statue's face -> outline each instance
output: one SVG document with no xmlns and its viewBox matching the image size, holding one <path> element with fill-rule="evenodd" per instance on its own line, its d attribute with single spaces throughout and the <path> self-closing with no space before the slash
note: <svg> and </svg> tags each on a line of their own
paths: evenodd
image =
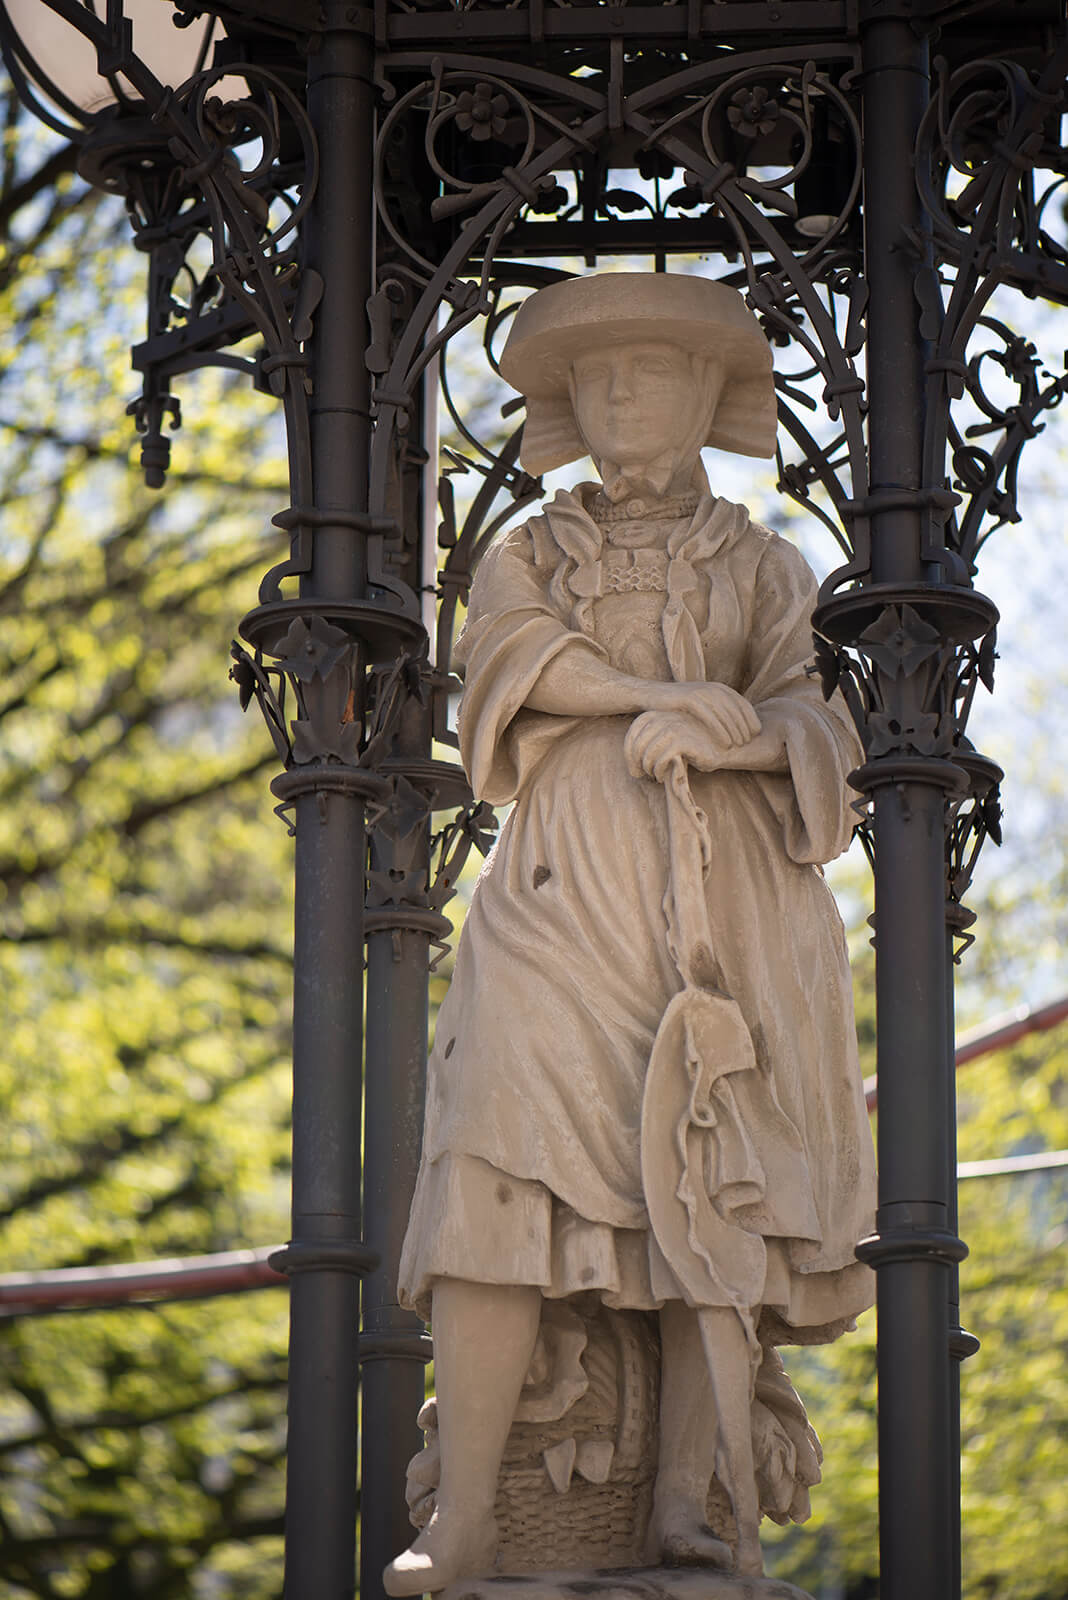
<svg viewBox="0 0 1068 1600">
<path fill-rule="evenodd" d="M 679 347 L 655 341 L 640 341 L 583 353 L 574 363 L 572 393 L 576 421 L 592 456 L 598 461 L 610 461 L 629 472 L 663 458 L 666 452 L 678 449 L 681 441 L 693 437 L 695 420 L 709 422 L 723 382 L 715 365 L 694 359 Z"/>
</svg>

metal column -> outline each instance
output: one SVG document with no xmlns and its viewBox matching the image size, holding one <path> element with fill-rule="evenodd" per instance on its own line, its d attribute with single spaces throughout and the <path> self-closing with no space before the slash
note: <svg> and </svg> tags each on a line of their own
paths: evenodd
<svg viewBox="0 0 1068 1600">
<path fill-rule="evenodd" d="M 409 904 L 368 913 L 366 1158 L 365 1197 L 367 1235 L 382 1263 L 365 1282 L 360 1353 L 362 1377 L 362 1462 L 360 1592 L 364 1600 L 381 1600 L 383 1569 L 414 1537 L 404 1493 L 407 1464 L 424 1443 L 416 1420 L 424 1398 L 425 1366 L 433 1351 L 419 1319 L 397 1304 L 397 1270 L 413 1192 L 421 1144 L 427 1051 L 429 941 L 431 930 L 442 933 L 449 925 L 434 913 Z M 424 798 L 403 779 L 393 799 L 393 817 L 384 817 L 372 837 L 371 871 L 401 871 L 425 881 L 429 865 L 429 812 Z M 408 700 L 394 747 L 398 767 L 425 759 L 430 750 L 429 711 L 415 699 Z"/>
<path fill-rule="evenodd" d="M 871 761 L 862 774 L 874 801 L 876 968 L 878 1031 L 880 1193 L 876 1232 L 857 1252 L 877 1269 L 880 1477 L 880 1590 L 883 1600 L 946 1600 L 956 1576 L 955 1473 L 950 1465 L 952 1393 L 947 1325 L 951 1265 L 963 1252 L 951 1223 L 949 1109 L 953 1066 L 946 1029 L 948 971 L 945 930 L 945 798 L 963 775 L 948 762 L 914 755 Z M 937 572 L 924 551 L 925 517 L 931 499 L 923 478 L 924 350 L 914 285 L 924 227 L 910 156 L 929 93 L 927 44 L 912 26 L 911 6 L 870 0 L 862 21 L 866 259 L 871 291 L 867 345 L 873 600 L 881 588 L 885 603 L 926 584 L 937 601 Z M 925 716 L 921 673 L 900 671 L 895 686 L 903 726 Z"/>
<path fill-rule="evenodd" d="M 286 1600 L 341 1600 L 354 1592 L 357 1435 L 357 1340 L 359 1275 L 374 1259 L 360 1243 L 363 910 L 365 867 L 364 803 L 360 790 L 329 779 L 338 771 L 324 762 L 293 768 L 287 789 L 295 804 L 296 872 L 292 1242 L 283 1255 L 291 1280 L 291 1311 L 285 1586 Z M 358 522 L 367 502 L 367 462 L 370 426 L 364 306 L 370 292 L 371 238 L 370 150 L 373 110 L 369 45 L 351 26 L 346 5 L 326 0 L 320 43 L 309 59 L 308 104 L 322 162 L 318 199 L 308 227 L 306 266 L 322 275 L 323 293 L 311 346 L 311 427 L 315 505 L 305 514 L 313 532 L 312 568 L 300 583 L 307 616 L 321 615 L 331 601 L 357 601 L 365 593 L 365 541 Z M 309 701 L 331 692 L 328 680 L 312 677 L 304 687 Z"/>
</svg>

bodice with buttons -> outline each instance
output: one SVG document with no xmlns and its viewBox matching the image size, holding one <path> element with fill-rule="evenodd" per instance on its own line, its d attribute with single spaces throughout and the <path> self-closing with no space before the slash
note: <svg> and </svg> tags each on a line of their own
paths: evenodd
<svg viewBox="0 0 1068 1600">
<path fill-rule="evenodd" d="M 660 625 L 667 594 L 668 555 L 666 545 L 682 519 L 652 520 L 645 516 L 634 518 L 616 517 L 601 524 L 605 542 L 601 554 L 601 593 L 594 603 L 594 637 L 607 651 L 611 665 L 621 673 L 668 682 L 672 677 Z M 636 501 L 635 506 L 644 512 L 644 502 Z"/>
</svg>

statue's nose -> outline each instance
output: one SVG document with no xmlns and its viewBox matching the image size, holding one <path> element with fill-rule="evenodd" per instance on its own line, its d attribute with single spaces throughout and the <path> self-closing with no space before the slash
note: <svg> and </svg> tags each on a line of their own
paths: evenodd
<svg viewBox="0 0 1068 1600">
<path fill-rule="evenodd" d="M 631 398 L 634 392 L 631 373 L 628 368 L 615 368 L 612 373 L 609 391 L 609 398 L 615 400 Z"/>
</svg>

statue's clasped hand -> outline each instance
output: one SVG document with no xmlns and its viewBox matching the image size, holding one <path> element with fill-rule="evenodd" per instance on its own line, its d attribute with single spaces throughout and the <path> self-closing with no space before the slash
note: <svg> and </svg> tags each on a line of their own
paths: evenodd
<svg viewBox="0 0 1068 1600">
<path fill-rule="evenodd" d="M 761 734 L 761 722 L 751 704 L 727 685 L 714 683 L 663 684 L 664 703 L 635 717 L 625 738 L 624 751 L 630 773 L 636 777 L 644 775 L 663 783 L 674 761 L 680 760 L 703 771 L 716 771 L 729 751 L 742 747 Z"/>
</svg>

